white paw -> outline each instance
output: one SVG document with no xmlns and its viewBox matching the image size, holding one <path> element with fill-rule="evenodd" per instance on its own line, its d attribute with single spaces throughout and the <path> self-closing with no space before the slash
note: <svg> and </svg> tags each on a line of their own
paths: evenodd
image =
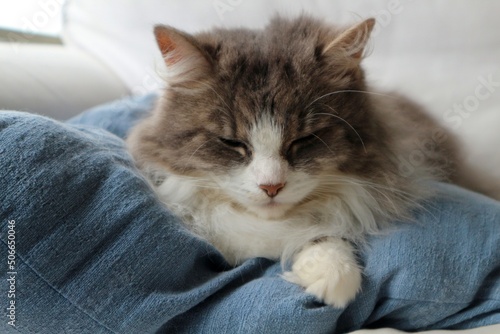
<svg viewBox="0 0 500 334">
<path fill-rule="evenodd" d="M 292 267 L 292 271 L 284 273 L 284 278 L 305 288 L 307 292 L 314 295 L 326 303 L 338 308 L 344 308 L 348 303 L 354 299 L 361 286 L 361 270 L 357 264 L 354 256 L 352 248 L 349 243 L 338 239 L 330 238 L 324 241 L 309 245 L 296 255 Z"/>
</svg>

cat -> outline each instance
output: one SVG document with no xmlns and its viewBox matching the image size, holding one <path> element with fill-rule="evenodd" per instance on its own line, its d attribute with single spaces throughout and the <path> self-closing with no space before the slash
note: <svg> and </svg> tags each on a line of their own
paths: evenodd
<svg viewBox="0 0 500 334">
<path fill-rule="evenodd" d="M 326 304 L 342 308 L 354 299 L 361 287 L 362 269 L 356 260 L 356 246 L 362 244 L 368 234 L 378 233 L 396 219 L 409 219 L 409 212 L 430 195 L 425 181 L 435 179 L 453 180 L 457 154 L 456 145 L 451 134 L 444 131 L 416 104 L 402 96 L 379 93 L 368 88 L 361 64 L 375 20 L 371 18 L 348 27 L 338 27 L 305 15 L 292 19 L 275 17 L 261 30 L 219 28 L 191 35 L 168 26 L 155 26 L 154 33 L 166 65 L 165 79 L 167 86 L 154 111 L 130 131 L 127 141 L 128 147 L 138 166 L 149 179 L 161 199 L 191 230 L 215 246 L 232 266 L 250 258 L 263 257 L 290 263 L 290 270 L 283 274 L 284 278 L 303 287 Z M 423 145 L 428 149 L 409 165 L 413 152 Z"/>
</svg>

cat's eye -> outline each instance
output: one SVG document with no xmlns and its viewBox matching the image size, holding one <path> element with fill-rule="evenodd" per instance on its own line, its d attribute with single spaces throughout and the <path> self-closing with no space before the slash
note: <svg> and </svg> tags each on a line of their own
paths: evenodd
<svg viewBox="0 0 500 334">
<path fill-rule="evenodd" d="M 296 154 L 297 150 L 301 147 L 305 146 L 311 143 L 316 140 L 317 140 L 317 136 L 315 134 L 311 134 L 306 136 L 305 136 L 295 140 L 291 143 L 288 149 L 287 154 L 288 155 L 292 155 Z"/>
<path fill-rule="evenodd" d="M 251 153 L 250 152 L 247 145 L 243 142 L 238 140 L 219 137 L 219 141 L 225 145 L 237 151 L 243 155 L 248 155 Z"/>
<path fill-rule="evenodd" d="M 313 134 L 310 134 L 310 135 L 303 137 L 302 137 L 298 139 L 293 141 L 291 145 L 300 145 L 307 144 L 317 139 L 317 136 Z"/>
</svg>

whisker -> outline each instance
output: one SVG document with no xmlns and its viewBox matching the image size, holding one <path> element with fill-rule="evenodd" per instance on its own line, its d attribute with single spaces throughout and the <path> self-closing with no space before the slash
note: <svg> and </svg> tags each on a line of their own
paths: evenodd
<svg viewBox="0 0 500 334">
<path fill-rule="evenodd" d="M 228 109 L 228 110 L 232 110 L 227 103 L 223 97 L 209 84 L 208 84 L 205 82 L 197 80 L 192 80 L 197 83 L 198 83 L 211 90 L 220 100 Z M 225 110 L 221 108 L 219 110 L 223 112 L 229 117 L 231 117 L 231 115 Z"/>
<path fill-rule="evenodd" d="M 315 115 L 325 115 L 333 117 L 338 119 L 342 121 L 348 125 L 356 134 L 361 142 L 365 153 L 367 153 L 367 150 L 363 140 L 358 132 L 351 124 L 341 117 L 333 114 L 325 113 L 318 113 Z M 333 111 L 334 112 L 336 112 L 333 108 L 327 105 L 324 105 Z"/>
<path fill-rule="evenodd" d="M 312 133 L 310 134 L 315 137 L 323 143 L 334 156 L 335 154 L 331 148 L 319 137 L 316 134 Z"/>
<path fill-rule="evenodd" d="M 362 186 L 367 186 L 372 188 L 378 191 L 383 190 L 387 190 L 391 192 L 399 193 L 400 195 L 411 196 L 411 195 L 403 191 L 390 187 L 385 187 L 382 185 L 364 180 L 354 179 L 349 177 L 334 175 L 322 175 L 321 180 L 323 184 L 327 183 L 329 185 L 339 185 L 352 184 Z M 325 179 L 325 177 L 332 177 L 335 179 Z"/>
<path fill-rule="evenodd" d="M 212 138 L 208 139 L 208 140 L 204 142 L 195 149 L 188 159 L 186 165 L 189 163 L 192 158 L 197 152 L 200 149 L 206 144 L 214 139 L 215 138 Z"/>
<path fill-rule="evenodd" d="M 374 92 L 359 90 L 338 90 L 340 91 L 336 91 L 325 94 L 317 98 L 307 105 L 305 109 L 306 109 L 312 105 L 319 100 L 332 95 L 343 93 L 358 93 L 375 95 L 388 97 L 394 99 L 399 99 L 398 97 L 387 94 L 382 93 Z"/>
<path fill-rule="evenodd" d="M 341 176 L 337 175 L 322 175 L 321 180 L 322 184 L 325 188 L 329 186 L 336 185 L 345 185 L 347 184 L 352 185 L 365 186 L 375 191 L 386 198 L 386 199 L 394 208 L 396 213 L 398 213 L 397 207 L 392 199 L 388 195 L 384 190 L 392 193 L 396 193 L 399 199 L 405 201 L 426 212 L 432 215 L 433 214 L 420 203 L 415 200 L 417 198 L 412 194 L 404 191 L 393 187 L 389 187 L 379 184 L 371 182 L 366 180 L 354 179 L 350 177 Z M 317 191 L 322 191 L 321 186 Z M 326 178 L 324 177 L 330 177 L 333 179 Z"/>
</svg>

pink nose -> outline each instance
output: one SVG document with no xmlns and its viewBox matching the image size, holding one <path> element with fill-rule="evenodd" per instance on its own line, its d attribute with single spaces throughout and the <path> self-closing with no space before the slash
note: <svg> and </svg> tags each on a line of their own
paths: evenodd
<svg viewBox="0 0 500 334">
<path fill-rule="evenodd" d="M 284 183 L 279 183 L 281 184 L 265 185 L 259 185 L 259 189 L 260 188 L 265 191 L 268 196 L 271 197 L 275 197 L 279 192 L 285 185 Z"/>
</svg>

